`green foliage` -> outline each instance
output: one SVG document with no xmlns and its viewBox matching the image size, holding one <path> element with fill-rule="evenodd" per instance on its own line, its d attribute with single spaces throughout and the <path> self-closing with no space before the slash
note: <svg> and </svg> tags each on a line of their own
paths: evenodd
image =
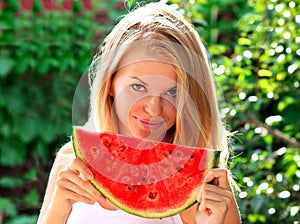
<svg viewBox="0 0 300 224">
<path fill-rule="evenodd" d="M 26 11 L 21 8 L 20 1 L 16 0 L 4 0 L 5 8 L 0 11 L 0 94 L 0 137 L 1 141 L 0 152 L 0 187 L 1 191 L 0 210 L 0 220 L 3 215 L 7 223 L 35 223 L 38 214 L 46 187 L 46 183 L 49 171 L 58 148 L 67 141 L 71 133 L 72 121 L 71 111 L 74 92 L 78 81 L 88 68 L 97 44 L 106 31 L 107 27 L 112 25 L 112 19 L 105 13 L 106 9 L 97 1 L 93 1 L 93 11 L 83 10 L 80 1 L 75 1 L 72 11 L 61 10 L 49 11 L 43 9 L 42 1 L 34 1 L 32 11 Z M 106 8 L 114 8 L 117 2 L 107 3 Z M 116 9 L 114 16 L 121 13 L 123 9 Z"/>
<path fill-rule="evenodd" d="M 259 1 L 251 0 L 247 2 L 239 0 L 214 1 L 202 0 L 189 1 L 185 0 L 170 0 L 168 4 L 177 4 L 179 9 L 196 28 L 205 42 L 211 57 L 214 75 L 218 85 L 218 94 L 223 100 L 221 106 L 224 119 L 233 132 L 237 131 L 232 144 L 236 154 L 232 161 L 232 169 L 241 190 L 237 195 L 243 223 L 292 223 L 300 220 L 299 204 L 300 198 L 299 190 L 300 162 L 299 150 L 300 146 L 300 97 L 299 82 L 300 78 L 299 45 L 300 32 L 299 27 L 299 2 L 286 0 L 278 1 L 271 0 Z M 122 1 L 92 1 L 93 11 L 83 10 L 78 0 L 71 11 L 44 11 L 40 0 L 35 0 L 33 9 L 29 11 L 20 10 L 19 0 L 4 0 L 6 8 L 0 12 L 0 137 L 1 141 L 0 152 L 0 218 L 3 213 L 6 223 L 35 223 L 45 190 L 49 171 L 58 148 L 67 141 L 71 131 L 72 121 L 72 101 L 77 84 L 82 75 L 86 72 L 96 46 L 122 15 L 133 8 L 138 1 L 130 0 L 124 5 Z"/>
<path fill-rule="evenodd" d="M 233 50 L 233 54 L 229 57 L 221 53 L 213 56 L 213 66 L 216 78 L 222 90 L 223 96 L 226 102 L 222 106 L 227 122 L 230 126 L 232 131 L 238 131 L 233 143 L 237 156 L 234 160 L 233 171 L 241 188 L 238 199 L 244 223 L 292 223 L 300 220 L 299 193 L 300 159 L 299 155 L 300 141 L 300 119 L 299 115 L 300 103 L 300 91 L 299 86 L 300 74 L 299 49 L 298 51 L 300 33 L 299 28 L 299 6 L 296 2 L 284 1 L 249 1 L 249 4 L 254 10 L 246 14 L 239 20 L 239 36 Z"/>
</svg>

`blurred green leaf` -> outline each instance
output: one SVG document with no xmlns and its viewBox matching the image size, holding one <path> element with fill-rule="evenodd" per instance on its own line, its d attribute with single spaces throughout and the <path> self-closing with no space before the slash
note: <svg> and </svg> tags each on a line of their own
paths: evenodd
<svg viewBox="0 0 300 224">
<path fill-rule="evenodd" d="M 249 213 L 248 218 L 251 223 L 260 223 L 258 222 L 265 223 L 266 221 L 266 219 L 263 215 L 256 213 L 252 214 L 250 214 Z"/>
<path fill-rule="evenodd" d="M 8 224 L 30 224 L 38 222 L 37 221 L 37 217 L 38 219 L 37 215 L 30 216 L 28 215 L 22 215 L 18 216 L 12 219 L 5 223 Z"/>
<path fill-rule="evenodd" d="M 1 196 L 0 201 L 0 211 L 2 211 L 11 216 L 15 216 L 17 213 L 17 209 L 15 205 L 11 200 L 7 198 L 2 198 Z"/>
<path fill-rule="evenodd" d="M 10 139 L 3 139 L 5 140 L 1 142 L 0 153 L 1 157 L 0 158 L 0 165 L 2 166 L 6 166 L 13 167 L 24 163 L 26 158 L 26 149 L 23 143 L 17 138 L 13 138 L 12 135 Z"/>
<path fill-rule="evenodd" d="M 0 56 L 0 79 L 2 76 L 2 78 L 8 75 L 9 73 L 12 69 L 14 65 L 14 60 L 9 58 L 1 58 Z"/>
<path fill-rule="evenodd" d="M 261 77 L 271 77 L 272 76 L 272 72 L 266 69 L 261 69 L 258 71 L 258 75 Z"/>
<path fill-rule="evenodd" d="M 295 99 L 291 97 L 288 96 L 286 97 L 281 101 L 278 103 L 278 111 L 282 112 L 283 110 L 293 103 L 294 103 Z"/>
<path fill-rule="evenodd" d="M 15 130 L 16 134 L 20 137 L 23 142 L 28 143 L 34 139 L 34 137 L 38 136 L 39 126 L 39 121 L 34 116 L 32 117 L 25 117 L 21 120 L 19 121 L 19 125 Z"/>
<path fill-rule="evenodd" d="M 226 52 L 226 48 L 224 46 L 220 45 L 211 45 L 209 48 L 209 52 L 213 54 L 214 55 L 220 55 L 225 53 Z"/>
<path fill-rule="evenodd" d="M 10 188 L 12 189 L 16 187 L 20 187 L 24 185 L 24 181 L 20 179 L 16 179 L 15 177 L 6 176 L 4 176 L 0 178 L 0 187 L 3 188 Z"/>
<path fill-rule="evenodd" d="M 24 174 L 24 176 L 25 180 L 28 180 L 32 181 L 37 180 L 37 170 L 36 168 L 32 168 Z"/>
<path fill-rule="evenodd" d="M 39 195 L 36 189 L 34 189 L 32 190 L 24 196 L 24 201 L 28 207 L 29 206 L 34 207 L 38 205 L 39 201 Z"/>
<path fill-rule="evenodd" d="M 238 44 L 241 45 L 245 45 L 249 46 L 253 43 L 252 42 L 251 40 L 247 38 L 242 37 L 238 39 Z"/>
</svg>

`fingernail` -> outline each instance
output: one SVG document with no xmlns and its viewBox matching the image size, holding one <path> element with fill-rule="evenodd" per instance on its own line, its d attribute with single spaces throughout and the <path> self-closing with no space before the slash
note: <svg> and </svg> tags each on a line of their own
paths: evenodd
<svg viewBox="0 0 300 224">
<path fill-rule="evenodd" d="M 205 176 L 204 181 L 205 182 L 210 181 L 214 179 L 214 176 L 210 174 L 209 174 Z"/>
<path fill-rule="evenodd" d="M 91 180 L 94 179 L 93 173 L 92 172 L 88 172 L 88 174 L 87 179 Z"/>
<path fill-rule="evenodd" d="M 211 178 L 207 176 L 204 178 L 204 182 L 207 182 L 211 180 Z"/>
<path fill-rule="evenodd" d="M 99 196 L 98 199 L 99 202 L 104 202 L 105 200 L 106 199 L 102 196 Z"/>
</svg>

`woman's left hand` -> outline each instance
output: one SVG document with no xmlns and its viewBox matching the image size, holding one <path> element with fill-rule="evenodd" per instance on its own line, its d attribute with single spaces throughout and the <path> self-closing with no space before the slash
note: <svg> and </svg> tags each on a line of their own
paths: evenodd
<svg viewBox="0 0 300 224">
<path fill-rule="evenodd" d="M 199 202 L 196 214 L 197 223 L 202 223 L 223 224 L 225 221 L 226 215 L 230 207 L 232 202 L 234 202 L 234 197 L 228 178 L 228 171 L 225 169 L 217 168 L 209 171 L 206 176 L 203 184 L 197 196 L 197 201 Z M 207 220 L 207 223 L 202 221 Z"/>
</svg>

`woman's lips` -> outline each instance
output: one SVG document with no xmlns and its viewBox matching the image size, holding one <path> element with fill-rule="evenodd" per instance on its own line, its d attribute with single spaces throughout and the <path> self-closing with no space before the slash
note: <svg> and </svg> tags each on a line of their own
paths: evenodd
<svg viewBox="0 0 300 224">
<path fill-rule="evenodd" d="M 145 120 L 143 120 L 136 118 L 137 121 L 146 129 L 157 129 L 161 127 L 163 123 L 162 121 Z"/>
</svg>

